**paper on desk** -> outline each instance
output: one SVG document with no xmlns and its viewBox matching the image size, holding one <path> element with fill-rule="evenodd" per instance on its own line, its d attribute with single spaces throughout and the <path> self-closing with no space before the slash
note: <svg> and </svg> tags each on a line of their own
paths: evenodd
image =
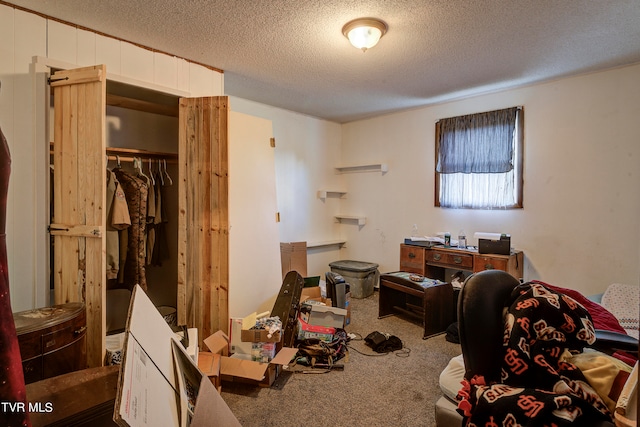
<svg viewBox="0 0 640 427">
<path fill-rule="evenodd" d="M 434 242 L 435 243 L 444 244 L 444 238 L 431 236 L 427 236 L 425 237 L 426 241 Z"/>
<path fill-rule="evenodd" d="M 438 237 L 426 237 L 427 240 L 432 242 L 444 245 L 445 241 L 444 238 Z M 453 239 L 450 239 L 450 246 L 453 247 L 457 247 L 458 245 L 458 241 L 459 240 L 451 238 Z"/>
</svg>

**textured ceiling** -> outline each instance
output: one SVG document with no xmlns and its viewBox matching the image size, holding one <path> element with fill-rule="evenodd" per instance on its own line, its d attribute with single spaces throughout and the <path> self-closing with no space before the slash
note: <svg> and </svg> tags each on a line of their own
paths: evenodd
<svg viewBox="0 0 640 427">
<path fill-rule="evenodd" d="M 9 0 L 13 4 L 116 37 L 224 70 L 226 94 L 232 95 L 334 121 L 345 122 L 491 90 L 513 87 L 569 75 L 640 62 L 640 0 L 361 0 L 357 1 L 329 0 Z M 353 18 L 375 16 L 387 22 L 389 29 L 378 45 L 364 53 L 352 47 L 341 32 L 342 26 Z"/>
</svg>

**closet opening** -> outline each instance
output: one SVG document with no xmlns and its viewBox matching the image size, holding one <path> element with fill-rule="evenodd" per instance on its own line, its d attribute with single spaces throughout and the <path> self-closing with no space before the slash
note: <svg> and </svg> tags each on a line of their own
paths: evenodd
<svg viewBox="0 0 640 427">
<path fill-rule="evenodd" d="M 134 284 L 139 284 L 145 288 L 151 300 L 169 318 L 175 319 L 177 301 L 178 169 L 178 97 L 123 83 L 107 80 L 106 133 L 106 142 L 107 186 L 116 185 L 119 191 L 126 188 L 124 205 L 129 220 L 134 212 L 145 212 L 144 216 L 134 228 L 129 224 L 110 224 L 114 210 L 109 211 L 116 194 L 107 190 L 107 197 L 112 199 L 105 204 L 107 218 L 106 236 L 107 242 L 107 269 L 106 288 L 107 334 L 124 330 L 130 294 Z M 127 177 L 142 180 L 146 185 L 145 200 L 140 200 L 139 182 L 129 185 L 120 182 Z M 132 273 L 130 266 L 136 258 L 129 255 L 121 256 L 127 247 L 144 252 Z M 56 118 L 54 108 L 55 99 L 52 90 L 49 105 L 49 128 L 53 130 Z M 54 304 L 54 289 L 53 270 L 49 267 L 50 276 L 49 287 L 51 296 L 50 303 Z M 48 184 L 51 201 L 55 199 L 52 175 Z M 50 262 L 52 263 L 56 249 L 51 238 Z M 55 174 L 52 154 L 50 160 L 50 174 Z M 48 216 L 53 224 L 53 207 Z M 51 134 L 52 147 L 56 142 Z"/>
</svg>

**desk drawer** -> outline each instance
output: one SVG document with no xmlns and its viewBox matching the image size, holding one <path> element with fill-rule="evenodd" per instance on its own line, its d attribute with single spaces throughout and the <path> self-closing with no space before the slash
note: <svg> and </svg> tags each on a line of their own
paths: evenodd
<svg viewBox="0 0 640 427">
<path fill-rule="evenodd" d="M 474 272 L 479 272 L 481 271 L 494 269 L 499 270 L 508 271 L 508 258 L 500 258 L 496 257 L 484 256 L 477 255 L 475 261 Z"/>
<path fill-rule="evenodd" d="M 400 253 L 400 270 L 403 271 L 424 275 L 425 273 L 425 249 L 421 247 L 401 244 Z"/>
<path fill-rule="evenodd" d="M 426 262 L 430 264 L 443 265 L 451 268 L 472 269 L 474 264 L 473 261 L 473 255 L 467 254 L 450 253 L 445 251 L 431 250 L 426 253 Z"/>
</svg>

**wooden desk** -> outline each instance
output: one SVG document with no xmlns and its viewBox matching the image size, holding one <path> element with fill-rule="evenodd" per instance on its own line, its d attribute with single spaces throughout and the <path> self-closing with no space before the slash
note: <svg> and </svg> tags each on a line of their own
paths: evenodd
<svg viewBox="0 0 640 427">
<path fill-rule="evenodd" d="M 418 274 L 443 281 L 449 281 L 445 274 L 446 269 L 469 271 L 474 273 L 491 269 L 496 269 L 505 271 L 518 279 L 523 279 L 523 251 L 513 250 L 510 255 L 484 254 L 479 254 L 477 250 L 439 247 L 428 247 L 400 244 L 400 270 Z"/>
<path fill-rule="evenodd" d="M 379 304 L 379 318 L 401 313 L 421 322 L 423 327 L 423 339 L 444 332 L 453 321 L 453 291 L 452 284 L 426 279 L 419 283 L 408 279 L 409 273 L 405 272 L 394 272 L 380 275 Z"/>
</svg>

